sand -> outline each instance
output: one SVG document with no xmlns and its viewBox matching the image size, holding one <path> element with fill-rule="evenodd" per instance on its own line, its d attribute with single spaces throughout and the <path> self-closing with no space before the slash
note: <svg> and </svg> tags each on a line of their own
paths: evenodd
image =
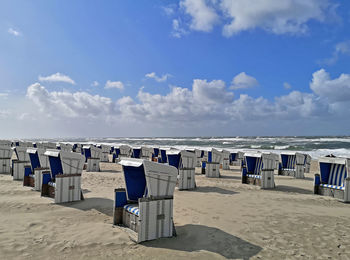
<svg viewBox="0 0 350 260">
<path fill-rule="evenodd" d="M 0 259 L 158 259 L 223 259 L 228 258 L 249 259 L 292 259 L 296 258 L 311 259 L 327 259 L 331 257 L 338 259 L 350 259 L 350 206 L 329 197 L 313 195 L 313 174 L 306 174 L 306 179 L 300 180 L 284 176 L 275 176 L 277 188 L 273 190 L 264 190 L 252 185 L 241 184 L 240 172 L 236 170 L 222 171 L 222 179 L 208 179 L 201 175 L 196 175 L 197 189 L 193 191 L 175 191 L 174 218 L 178 236 L 174 238 L 166 238 L 139 244 L 132 242 L 124 229 L 112 225 L 113 199 L 114 188 L 123 187 L 124 183 L 120 166 L 115 164 L 101 163 L 102 172 L 94 173 L 83 173 L 82 185 L 85 201 L 57 205 L 49 198 L 40 197 L 40 193 L 23 186 L 21 182 L 15 181 L 8 175 L 0 175 Z M 317 172 L 317 164 L 313 162 L 312 170 Z"/>
</svg>

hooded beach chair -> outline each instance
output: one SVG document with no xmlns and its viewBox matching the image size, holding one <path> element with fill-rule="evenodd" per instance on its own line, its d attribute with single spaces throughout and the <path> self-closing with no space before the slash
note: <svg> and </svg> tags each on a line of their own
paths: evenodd
<svg viewBox="0 0 350 260">
<path fill-rule="evenodd" d="M 81 184 L 81 176 L 85 160 L 84 156 L 80 154 L 72 152 L 67 152 L 56 150 L 47 150 L 44 154 L 48 156 L 50 172 L 42 174 L 42 184 L 41 195 L 53 198 L 55 203 L 61 203 L 68 202 L 77 201 L 82 199 Z"/>
<path fill-rule="evenodd" d="M 167 165 L 140 159 L 122 159 L 120 163 L 122 165 L 126 189 L 115 189 L 115 195 L 114 218 L 113 224 L 118 225 L 123 225 L 129 228 L 132 234 L 132 239 L 139 243 L 144 241 L 151 240 L 163 237 L 172 237 L 174 233 L 173 216 L 173 196 L 178 173 L 177 168 Z"/>
<path fill-rule="evenodd" d="M 240 151 L 236 151 L 238 152 L 230 153 L 230 165 L 235 166 L 237 166 L 242 167 L 242 166 L 244 162 L 244 153 Z"/>
<path fill-rule="evenodd" d="M 17 146 L 12 148 L 14 153 L 16 157 L 17 158 L 12 160 L 12 168 L 13 180 L 21 180 L 23 181 L 25 169 L 25 167 L 30 165 L 29 155 L 27 153 L 27 147 L 21 146 Z"/>
<path fill-rule="evenodd" d="M 13 152 L 10 145 L 6 144 L 7 143 L 0 142 L 0 174 L 10 174 L 11 172 L 11 157 Z"/>
<path fill-rule="evenodd" d="M 44 155 L 45 151 L 45 149 L 39 148 L 27 148 L 27 153 L 29 156 L 30 161 L 30 165 L 29 166 L 25 166 L 24 173 L 23 185 L 26 186 L 33 187 L 34 189 L 35 190 L 40 191 L 42 186 L 42 174 L 45 173 L 49 173 L 50 167 L 49 169 L 49 164 L 48 157 Z"/>
<path fill-rule="evenodd" d="M 73 151 L 80 154 L 83 154 L 82 144 L 78 143 L 74 143 L 76 144 L 73 144 Z"/>
<path fill-rule="evenodd" d="M 350 202 L 350 180 L 349 176 L 350 164 L 350 159 L 344 158 L 333 158 L 325 157 L 319 159 L 319 164 L 320 174 L 315 174 L 314 185 L 314 193 L 316 194 L 333 197 L 343 201 L 344 202 Z"/>
<path fill-rule="evenodd" d="M 97 145 L 96 147 L 101 149 L 101 156 L 100 161 L 103 162 L 109 162 L 109 155 L 111 151 L 111 146 L 100 144 L 101 145 Z"/>
<path fill-rule="evenodd" d="M 99 163 L 100 163 L 101 154 L 102 150 L 92 145 L 84 145 L 83 148 L 85 157 L 85 161 L 87 164 L 86 172 L 98 172 L 100 171 L 100 167 Z"/>
<path fill-rule="evenodd" d="M 220 176 L 220 164 L 222 156 L 222 153 L 213 148 L 212 149 L 212 150 L 207 152 L 207 160 L 202 162 L 202 173 L 204 172 L 206 177 L 213 178 L 219 178 Z M 206 158 L 206 154 L 205 152 L 205 156 Z"/>
<path fill-rule="evenodd" d="M 304 165 L 305 161 L 305 158 L 304 154 L 299 153 L 295 152 L 284 152 L 279 156 L 281 156 L 281 160 L 279 168 L 279 175 L 294 176 L 294 177 L 299 179 L 304 178 L 304 173 L 305 169 Z"/>
<path fill-rule="evenodd" d="M 73 150 L 73 145 L 64 143 L 60 143 L 57 145 L 57 149 L 63 151 L 68 152 L 72 152 Z"/>
<path fill-rule="evenodd" d="M 257 185 L 264 189 L 275 188 L 274 177 L 274 171 L 276 163 L 274 154 L 254 153 L 245 153 L 245 165 L 242 169 L 242 183 L 249 184 Z"/>
<path fill-rule="evenodd" d="M 120 145 L 119 148 L 119 153 L 118 157 L 120 161 L 121 159 L 125 158 L 131 158 L 133 152 L 132 147 L 131 147 L 128 145 Z"/>
<path fill-rule="evenodd" d="M 150 147 L 142 146 L 141 149 L 141 159 L 148 160 L 150 160 L 151 161 L 153 157 L 154 149 Z"/>
<path fill-rule="evenodd" d="M 221 151 L 222 155 L 221 160 L 220 165 L 221 163 L 220 168 L 222 168 L 224 170 L 230 170 L 230 166 L 229 168 L 230 162 L 230 152 L 226 150 L 223 150 Z"/>
<path fill-rule="evenodd" d="M 195 152 L 187 151 L 182 150 L 180 153 L 180 159 L 178 171 L 179 171 L 178 180 L 178 186 L 179 190 L 187 190 L 196 188 L 195 177 L 195 169 L 196 157 Z"/>
<path fill-rule="evenodd" d="M 195 167 L 201 167 L 202 157 L 202 150 L 196 149 L 194 149 L 195 157 Z"/>
<path fill-rule="evenodd" d="M 4 140 L 0 140 L 0 146 L 5 147 L 12 147 L 12 141 Z"/>
</svg>

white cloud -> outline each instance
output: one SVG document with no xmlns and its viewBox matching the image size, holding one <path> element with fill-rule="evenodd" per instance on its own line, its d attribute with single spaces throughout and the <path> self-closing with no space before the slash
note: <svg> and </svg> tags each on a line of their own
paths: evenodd
<svg viewBox="0 0 350 260">
<path fill-rule="evenodd" d="M 337 5 L 328 0 L 310 0 L 306 1 L 300 0 L 249 0 L 182 0 L 179 5 L 181 10 L 183 11 L 184 17 L 189 16 L 190 20 L 187 26 L 180 26 L 183 28 L 189 27 L 189 29 L 197 31 L 209 32 L 213 30 L 214 26 L 223 24 L 222 30 L 224 36 L 229 37 L 243 31 L 252 30 L 258 28 L 274 34 L 304 34 L 309 30 L 308 23 L 312 21 L 323 22 L 331 20 L 336 17 L 335 10 Z M 178 22 L 181 17 L 179 15 Z"/>
<path fill-rule="evenodd" d="M 233 1 L 229 0 L 223 0 L 221 3 L 221 10 L 231 19 L 230 23 L 225 25 L 223 29 L 223 34 L 228 37 L 233 35 L 242 31 L 258 28 L 277 34 L 286 34 L 284 33 L 296 34 L 305 33 L 308 29 L 307 23 L 312 20 L 323 22 L 327 16 L 327 12 L 331 7 L 330 1 L 326 0 L 310 0 L 306 1 L 294 0 L 281 0 L 277 1 L 273 0 L 264 0 L 266 1 L 254 0 L 249 1 L 243 0 L 237 0 Z"/>
<path fill-rule="evenodd" d="M 155 72 L 152 72 L 145 75 L 146 78 L 151 78 L 158 82 L 163 82 L 167 81 L 167 80 L 171 75 L 167 73 L 162 75 L 163 76 L 157 76 Z"/>
<path fill-rule="evenodd" d="M 112 88 L 122 90 L 124 89 L 124 84 L 120 81 L 112 81 L 108 80 L 105 85 L 105 89 L 114 89 Z"/>
<path fill-rule="evenodd" d="M 219 104 L 224 103 L 231 102 L 233 99 L 234 94 L 231 92 L 227 92 L 226 89 L 226 85 L 224 81 L 220 80 L 214 80 L 210 82 L 207 82 L 207 80 L 197 79 L 196 78 L 193 82 L 192 90 L 193 94 L 193 98 L 200 104 L 201 103 L 205 104 L 206 103 L 214 104 L 219 103 Z"/>
<path fill-rule="evenodd" d="M 335 64 L 337 62 L 341 55 L 350 55 L 350 42 L 349 40 L 347 41 L 340 42 L 335 45 L 333 53 L 331 58 L 325 59 L 323 62 L 329 65 Z"/>
<path fill-rule="evenodd" d="M 259 85 L 258 81 L 253 77 L 248 75 L 244 72 L 242 72 L 240 73 L 234 77 L 231 83 L 230 89 L 245 89 L 254 87 Z"/>
<path fill-rule="evenodd" d="M 172 16 L 175 12 L 175 6 L 173 5 L 167 5 L 169 6 L 165 6 L 161 7 L 164 13 L 168 16 Z"/>
<path fill-rule="evenodd" d="M 41 76 L 38 77 L 38 80 L 42 82 L 61 82 L 68 83 L 74 85 L 76 84 L 75 81 L 68 76 L 58 72 L 56 73 L 45 77 Z"/>
<path fill-rule="evenodd" d="M 172 32 L 172 36 L 176 38 L 180 38 L 184 35 L 188 34 L 188 32 L 185 28 L 184 30 L 181 20 L 182 19 L 177 18 L 179 19 L 173 19 L 172 24 L 173 31 Z"/>
<path fill-rule="evenodd" d="M 338 78 L 332 79 L 331 78 L 328 72 L 323 69 L 321 69 L 312 74 L 313 77 L 310 86 L 314 93 L 321 97 L 328 99 L 331 103 L 334 102 L 339 102 L 350 101 L 350 74 L 341 74 Z"/>
<path fill-rule="evenodd" d="M 93 81 L 91 85 L 91 86 L 95 87 L 99 86 L 99 82 L 97 81 Z"/>
<path fill-rule="evenodd" d="M 0 98 L 7 98 L 8 97 L 8 93 L 0 93 Z"/>
<path fill-rule="evenodd" d="M 209 5 L 209 1 L 203 0 L 184 0 L 180 2 L 180 7 L 184 9 L 185 13 L 191 16 L 192 20 L 191 18 L 190 28 L 194 30 L 200 31 L 209 32 L 213 29 L 214 25 L 219 22 L 219 17 L 214 8 L 210 6 Z"/>
<path fill-rule="evenodd" d="M 20 36 L 21 34 L 19 31 L 12 28 L 10 28 L 8 29 L 8 33 L 9 33 L 15 36 Z"/>
<path fill-rule="evenodd" d="M 48 116 L 75 118 L 79 117 L 84 118 L 90 117 L 94 118 L 109 115 L 113 112 L 113 106 L 111 98 L 102 97 L 98 95 L 91 95 L 85 92 L 78 92 L 72 93 L 67 91 L 55 92 L 57 91 L 50 92 L 43 86 L 39 83 L 34 83 L 28 87 L 26 96 L 38 106 L 41 112 L 45 113 Z"/>
<path fill-rule="evenodd" d="M 287 90 L 292 88 L 291 84 L 287 82 L 284 82 L 283 85 L 284 88 L 287 89 Z"/>
</svg>

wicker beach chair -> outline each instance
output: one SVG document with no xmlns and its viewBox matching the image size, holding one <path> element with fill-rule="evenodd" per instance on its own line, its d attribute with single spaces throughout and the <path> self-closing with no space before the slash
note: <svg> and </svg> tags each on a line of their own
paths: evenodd
<svg viewBox="0 0 350 260">
<path fill-rule="evenodd" d="M 5 142 L 0 141 L 0 174 L 10 174 L 11 172 L 11 154 L 12 156 L 11 141 L 10 144 Z"/>
<path fill-rule="evenodd" d="M 156 239 L 163 237 L 172 237 L 174 233 L 173 216 L 173 196 L 178 172 L 176 168 L 168 165 L 158 163 L 140 159 L 124 159 L 119 163 L 122 165 L 126 189 L 115 189 L 115 195 L 114 218 L 113 224 L 118 225 L 124 225 L 129 229 L 132 239 L 139 243 L 144 241 Z"/>
<path fill-rule="evenodd" d="M 305 178 L 304 174 L 305 170 L 305 155 L 297 152 L 284 152 L 279 156 L 281 156 L 281 160 L 279 168 L 279 175 L 292 176 L 299 179 Z"/>
<path fill-rule="evenodd" d="M 87 164 L 86 171 L 89 172 L 99 172 L 100 170 L 100 161 L 102 149 L 96 147 L 93 145 L 84 145 L 83 148 L 85 157 L 85 161 Z"/>
<path fill-rule="evenodd" d="M 344 202 L 350 202 L 350 180 L 349 176 L 350 166 L 350 159 L 344 158 L 325 158 L 319 158 L 319 163 L 320 173 L 315 175 L 314 184 L 314 193 L 319 195 L 330 196 L 338 199 Z"/>
<path fill-rule="evenodd" d="M 23 186 L 27 186 L 35 188 L 33 189 L 39 191 L 40 191 L 42 186 L 42 174 L 45 173 L 49 173 L 50 171 L 48 157 L 44 155 L 45 151 L 45 149 L 39 148 L 27 148 L 27 153 L 29 156 L 30 161 L 30 165 L 26 166 L 25 165 L 24 171 Z"/>
<path fill-rule="evenodd" d="M 80 154 L 71 152 L 67 152 L 56 150 L 48 150 L 44 153 L 47 157 L 48 155 L 50 171 L 51 172 L 42 174 L 42 186 L 41 195 L 44 196 L 54 198 L 54 203 L 62 203 L 67 202 L 78 201 L 82 199 L 81 184 L 81 175 L 83 170 L 84 162 L 84 156 Z"/>
</svg>

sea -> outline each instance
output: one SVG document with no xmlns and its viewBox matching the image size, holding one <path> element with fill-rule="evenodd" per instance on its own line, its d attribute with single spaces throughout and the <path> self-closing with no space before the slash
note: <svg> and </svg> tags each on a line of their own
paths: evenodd
<svg viewBox="0 0 350 260">
<path fill-rule="evenodd" d="M 298 151 L 310 154 L 313 158 L 317 158 L 332 154 L 338 157 L 346 157 L 350 158 L 350 136 L 252 136 L 248 137 L 238 136 L 233 137 L 134 137 L 117 137 L 95 138 L 72 138 L 56 140 L 57 141 L 67 142 L 94 143 L 114 145 L 117 146 L 123 144 L 127 144 L 135 147 L 139 146 L 170 147 L 178 149 L 194 148 L 207 149 L 215 148 L 220 149 L 225 149 L 231 151 L 264 151 L 280 153 L 286 151 Z"/>
</svg>

